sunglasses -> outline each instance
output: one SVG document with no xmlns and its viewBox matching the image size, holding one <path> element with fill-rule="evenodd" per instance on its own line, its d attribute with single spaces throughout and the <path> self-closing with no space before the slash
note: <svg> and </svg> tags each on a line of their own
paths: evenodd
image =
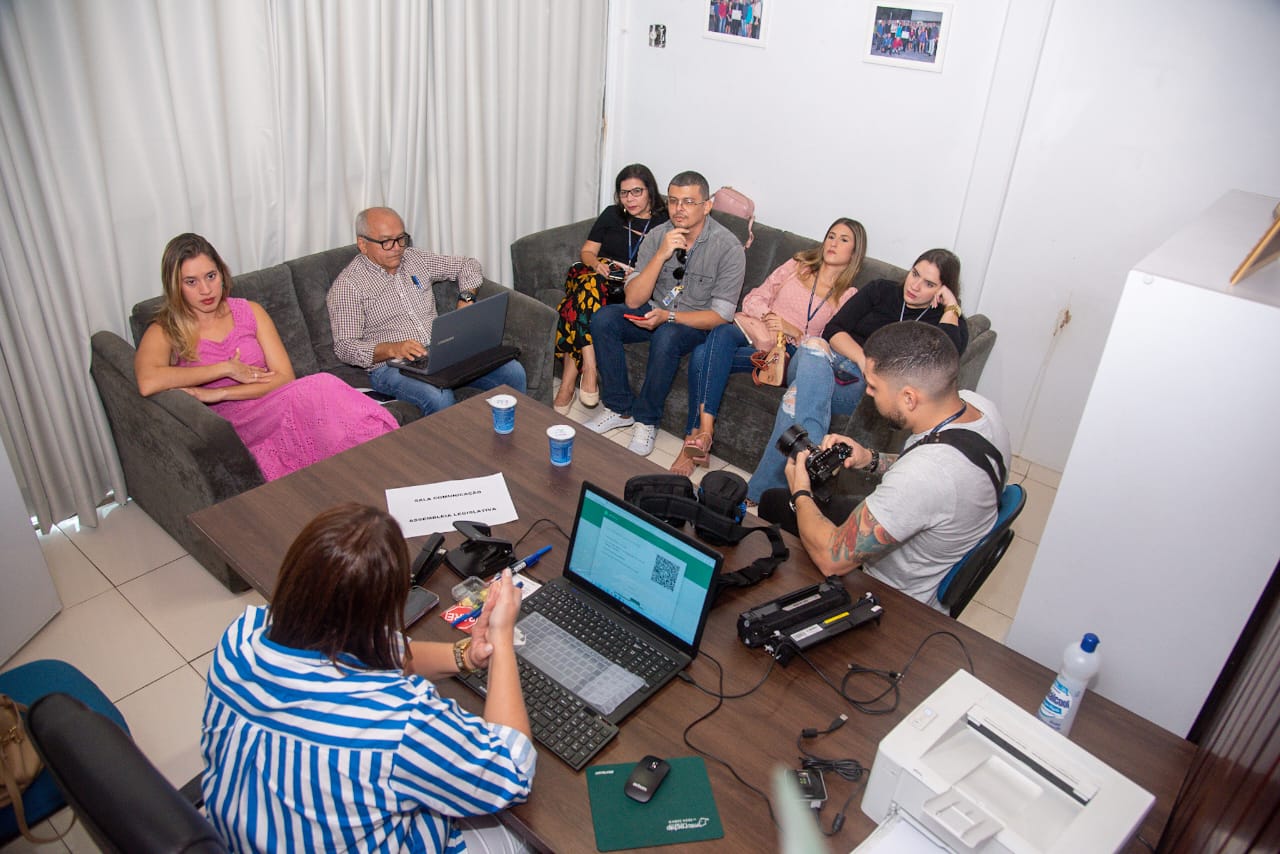
<svg viewBox="0 0 1280 854">
<path fill-rule="evenodd" d="M 687 260 L 687 249 L 681 248 L 675 251 L 675 257 L 679 265 L 672 273 L 674 279 L 678 282 L 684 278 L 685 274 L 685 264 Z"/>
</svg>

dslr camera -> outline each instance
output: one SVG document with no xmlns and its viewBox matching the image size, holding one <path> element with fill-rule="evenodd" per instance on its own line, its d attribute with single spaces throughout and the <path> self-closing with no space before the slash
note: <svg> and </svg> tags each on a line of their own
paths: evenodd
<svg viewBox="0 0 1280 854">
<path fill-rule="evenodd" d="M 806 430 L 798 424 L 794 424 L 781 435 L 776 444 L 777 449 L 788 457 L 795 458 L 801 451 L 810 450 L 810 455 L 805 463 L 812 486 L 823 487 L 840 472 L 844 463 L 852 454 L 852 446 L 842 442 L 823 450 L 810 439 Z"/>
</svg>

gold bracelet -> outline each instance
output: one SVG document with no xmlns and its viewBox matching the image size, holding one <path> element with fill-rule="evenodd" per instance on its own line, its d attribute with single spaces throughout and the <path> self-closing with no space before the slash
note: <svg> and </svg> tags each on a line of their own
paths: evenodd
<svg viewBox="0 0 1280 854">
<path fill-rule="evenodd" d="M 475 668 L 467 666 L 466 657 L 466 653 L 472 644 L 472 640 L 470 637 L 461 639 L 453 644 L 453 654 L 456 667 L 457 666 L 459 673 L 470 673 L 484 668 Z"/>
<path fill-rule="evenodd" d="M 943 314 L 953 310 L 958 319 L 962 314 L 962 309 L 958 303 L 955 303 L 944 307 Z"/>
</svg>

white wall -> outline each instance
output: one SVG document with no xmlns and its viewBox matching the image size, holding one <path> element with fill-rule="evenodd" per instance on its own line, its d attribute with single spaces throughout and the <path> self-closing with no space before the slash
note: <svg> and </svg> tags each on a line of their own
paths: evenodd
<svg viewBox="0 0 1280 854">
<path fill-rule="evenodd" d="M 702 170 L 713 187 L 731 183 L 755 199 L 761 222 L 815 236 L 836 216 L 852 215 L 868 226 L 871 255 L 902 265 L 932 245 L 954 246 L 964 261 L 962 302 L 989 315 L 1000 337 L 979 389 L 998 402 L 1022 454 L 1055 470 L 1063 468 L 1127 270 L 1170 232 L 1232 186 L 1268 194 L 1280 193 L 1280 61 L 1280 5 L 1270 0 L 1226 0 L 1208 7 L 1185 0 L 956 2 L 944 71 L 940 74 L 863 63 L 868 3 L 837 0 L 766 0 L 767 46 L 763 49 L 704 39 L 705 4 L 688 0 L 612 0 L 603 185 L 628 161 L 646 162 L 663 182 L 681 168 Z M 646 46 L 650 23 L 668 25 L 667 49 Z M 1073 320 L 1055 340 L 1057 315 L 1068 306 Z"/>
</svg>

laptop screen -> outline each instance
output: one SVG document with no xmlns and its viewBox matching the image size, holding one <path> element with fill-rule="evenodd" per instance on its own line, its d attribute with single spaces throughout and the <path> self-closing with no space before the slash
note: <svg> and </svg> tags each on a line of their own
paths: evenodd
<svg viewBox="0 0 1280 854">
<path fill-rule="evenodd" d="M 654 517 L 584 482 L 564 574 L 587 584 L 632 615 L 638 616 L 688 647 L 691 654 L 696 651 L 711 603 L 715 580 L 723 561 L 722 555 Z"/>
</svg>

